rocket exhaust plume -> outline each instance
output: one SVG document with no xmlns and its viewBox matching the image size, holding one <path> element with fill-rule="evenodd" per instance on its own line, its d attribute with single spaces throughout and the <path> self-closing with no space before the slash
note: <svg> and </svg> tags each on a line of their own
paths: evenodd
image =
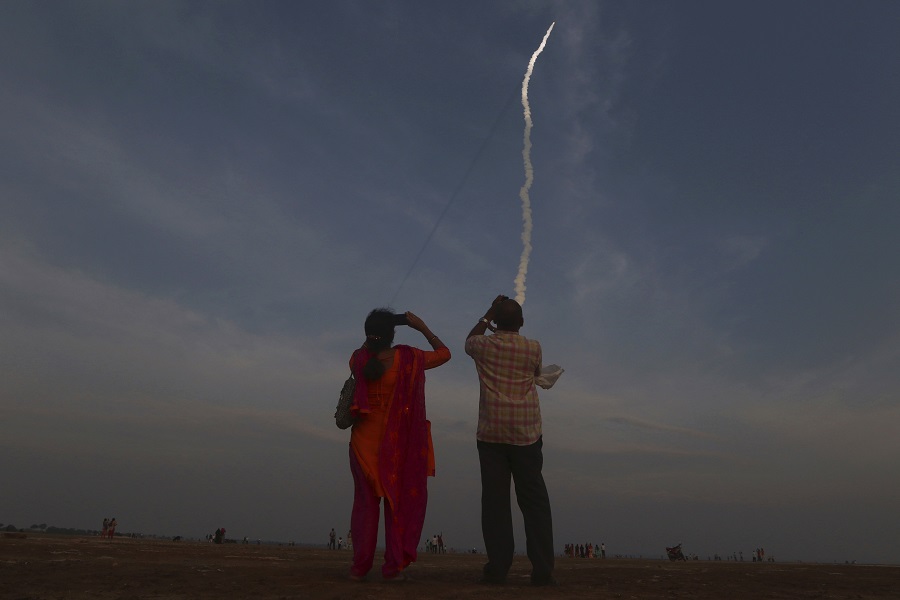
<svg viewBox="0 0 900 600">
<path fill-rule="evenodd" d="M 543 50 L 554 26 L 554 21 L 546 32 L 540 45 L 530 59 L 522 84 L 522 102 L 525 122 L 523 151 L 522 151 L 525 175 L 525 181 L 520 190 L 519 196 L 522 202 L 522 210 L 523 230 L 521 236 L 523 247 L 517 275 L 515 279 L 516 301 L 522 306 L 525 301 L 525 282 L 531 251 L 532 215 L 529 191 L 533 182 L 533 167 L 531 161 L 531 131 L 533 126 L 530 107 L 528 100 L 528 86 L 536 60 Z"/>
</svg>

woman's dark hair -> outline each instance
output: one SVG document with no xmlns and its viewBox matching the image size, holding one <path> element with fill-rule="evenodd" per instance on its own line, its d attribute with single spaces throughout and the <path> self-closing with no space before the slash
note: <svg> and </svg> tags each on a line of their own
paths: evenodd
<svg viewBox="0 0 900 600">
<path fill-rule="evenodd" d="M 363 368 L 363 374 L 368 381 L 377 380 L 384 374 L 385 368 L 376 355 L 381 351 L 391 347 L 395 333 L 393 317 L 393 311 L 386 308 L 372 310 L 367 317 L 364 325 L 366 336 L 365 345 L 373 355 Z"/>
</svg>

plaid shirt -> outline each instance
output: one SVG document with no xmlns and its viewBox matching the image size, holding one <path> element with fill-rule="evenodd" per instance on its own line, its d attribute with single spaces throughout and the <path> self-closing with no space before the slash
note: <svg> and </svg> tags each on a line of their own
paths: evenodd
<svg viewBox="0 0 900 600">
<path fill-rule="evenodd" d="M 542 361 L 542 351 L 538 341 L 529 339 L 514 332 L 499 331 L 491 335 L 472 335 L 465 342 L 465 352 L 474 359 L 480 383 L 479 417 L 477 439 L 489 443 L 501 443 L 524 446 L 537 442 L 541 436 L 541 416 L 539 402 L 534 380 L 540 373 Z"/>
</svg>

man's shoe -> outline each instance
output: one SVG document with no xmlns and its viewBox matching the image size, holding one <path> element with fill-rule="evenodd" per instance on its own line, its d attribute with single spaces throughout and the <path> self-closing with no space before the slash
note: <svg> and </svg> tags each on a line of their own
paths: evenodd
<svg viewBox="0 0 900 600">
<path fill-rule="evenodd" d="M 558 586 L 558 581 L 552 576 L 546 579 L 537 579 L 539 580 L 532 579 L 531 585 L 537 587 L 554 587 Z"/>
</svg>

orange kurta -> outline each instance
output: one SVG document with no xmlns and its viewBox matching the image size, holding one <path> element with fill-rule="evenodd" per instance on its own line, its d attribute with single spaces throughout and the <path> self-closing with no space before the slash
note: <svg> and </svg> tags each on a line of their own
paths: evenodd
<svg viewBox="0 0 900 600">
<path fill-rule="evenodd" d="M 393 363 L 378 380 L 367 382 L 369 407 L 371 412 L 360 416 L 359 420 L 352 426 L 350 442 L 358 461 L 368 480 L 379 497 L 384 497 L 385 493 L 379 475 L 379 453 L 392 401 L 399 372 L 399 362 L 395 353 Z M 450 351 L 446 347 L 431 351 L 423 351 L 426 370 L 439 366 L 450 360 Z M 435 464 L 430 425 L 426 420 L 428 448 L 428 474 L 433 476 L 435 472 Z M 353 368 L 352 357 L 349 365 Z"/>
</svg>

